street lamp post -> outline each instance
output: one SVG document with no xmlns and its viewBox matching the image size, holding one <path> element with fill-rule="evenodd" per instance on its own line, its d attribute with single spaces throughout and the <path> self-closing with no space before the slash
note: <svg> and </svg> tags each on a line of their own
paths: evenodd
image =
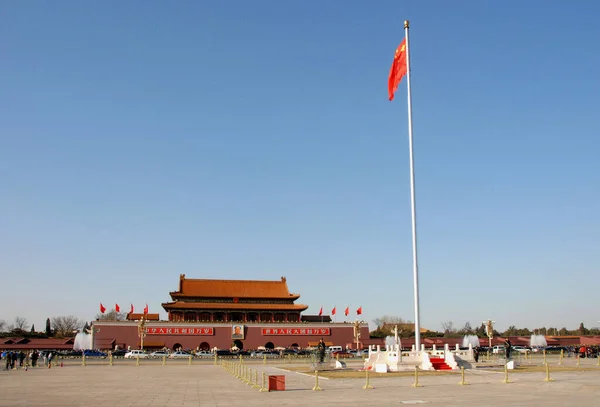
<svg viewBox="0 0 600 407">
<path fill-rule="evenodd" d="M 354 334 L 356 345 L 356 350 L 358 353 L 359 349 L 359 341 L 361 336 L 360 329 L 360 321 L 356 320 L 354 323 Z"/>
<path fill-rule="evenodd" d="M 142 316 L 139 322 L 138 327 L 138 333 L 140 340 L 140 349 L 143 350 L 144 346 L 144 339 L 146 335 L 146 328 L 145 330 L 146 325 L 146 321 L 145 316 Z"/>
<path fill-rule="evenodd" d="M 486 328 L 486 333 L 488 337 L 489 341 L 487 356 L 488 360 L 490 359 L 490 350 L 492 347 L 493 329 L 493 325 L 496 321 L 488 320 L 487 321 L 483 321 L 483 325 L 484 323 Z"/>
</svg>

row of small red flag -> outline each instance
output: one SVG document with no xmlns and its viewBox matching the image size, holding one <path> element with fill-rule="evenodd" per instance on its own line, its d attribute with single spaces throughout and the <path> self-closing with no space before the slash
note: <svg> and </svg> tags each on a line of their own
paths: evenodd
<svg viewBox="0 0 600 407">
<path fill-rule="evenodd" d="M 107 309 L 106 308 L 101 302 L 100 305 L 100 311 L 103 315 L 105 313 Z M 145 309 L 144 307 L 143 312 L 144 314 L 148 314 L 148 310 L 149 310 L 148 304 L 146 304 Z M 121 307 L 117 304 L 115 304 L 115 310 L 116 312 L 120 312 Z M 134 312 L 134 308 L 133 304 L 131 304 L 129 313 L 133 314 Z"/>
<path fill-rule="evenodd" d="M 344 313 L 347 317 L 349 315 L 350 311 L 350 309 L 348 305 L 345 309 Z M 360 306 L 356 311 L 357 315 L 361 315 L 362 313 L 362 306 Z M 334 306 L 331 312 L 331 315 L 335 315 L 337 310 L 336 311 L 336 306 Z M 323 315 L 323 306 L 321 306 L 318 315 L 321 316 Z"/>
</svg>

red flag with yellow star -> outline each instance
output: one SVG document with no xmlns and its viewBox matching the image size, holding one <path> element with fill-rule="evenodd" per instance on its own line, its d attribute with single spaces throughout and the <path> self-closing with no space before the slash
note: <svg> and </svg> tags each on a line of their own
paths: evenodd
<svg viewBox="0 0 600 407">
<path fill-rule="evenodd" d="M 393 62 L 390 71 L 388 81 L 388 89 L 389 99 L 391 102 L 394 98 L 394 94 L 397 89 L 400 82 L 407 72 L 406 37 L 400 44 L 396 50 Z"/>
</svg>

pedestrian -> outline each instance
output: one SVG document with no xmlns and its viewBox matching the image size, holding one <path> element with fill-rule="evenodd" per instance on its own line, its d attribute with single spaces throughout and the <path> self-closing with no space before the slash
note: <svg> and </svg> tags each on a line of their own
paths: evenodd
<svg viewBox="0 0 600 407">
<path fill-rule="evenodd" d="M 6 352 L 5 355 L 5 370 L 10 370 L 10 367 L 12 358 L 10 352 Z"/>
<path fill-rule="evenodd" d="M 509 339 L 507 338 L 504 343 L 505 349 L 506 360 L 507 362 L 510 358 L 512 347 L 512 345 Z"/>
<path fill-rule="evenodd" d="M 39 352 L 38 354 L 37 350 L 34 350 L 31 357 L 32 367 L 36 367 L 37 365 L 37 361 L 39 357 Z"/>
<path fill-rule="evenodd" d="M 11 369 L 16 369 L 17 366 L 16 366 L 18 355 L 19 354 L 15 351 L 14 351 L 12 352 L 11 353 Z"/>
<path fill-rule="evenodd" d="M 20 351 L 18 355 L 19 361 L 19 367 L 24 367 L 25 353 L 22 351 Z"/>
<path fill-rule="evenodd" d="M 53 352 L 49 352 L 48 357 L 48 368 L 51 368 L 53 356 Z"/>
</svg>

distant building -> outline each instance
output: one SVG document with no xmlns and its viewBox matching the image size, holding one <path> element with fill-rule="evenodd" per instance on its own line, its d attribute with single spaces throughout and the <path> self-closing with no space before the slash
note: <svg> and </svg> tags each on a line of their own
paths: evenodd
<svg viewBox="0 0 600 407">
<path fill-rule="evenodd" d="M 326 343 L 346 347 L 356 348 L 353 323 L 331 323 L 330 316 L 301 315 L 309 306 L 295 303 L 301 295 L 289 292 L 286 277 L 273 281 L 245 280 L 190 279 L 181 273 L 177 290 L 170 292 L 171 301 L 161 304 L 168 315 L 168 321 L 157 321 L 155 317 L 145 319 L 143 326 L 143 336 L 139 334 L 141 315 L 128 316 L 128 321 L 94 321 L 95 346 L 105 348 L 139 348 L 142 344 L 145 349 L 167 348 L 172 349 L 229 349 L 235 346 L 240 349 L 306 347 L 316 344 L 322 337 Z M 367 322 L 361 322 L 359 328 L 361 335 L 359 346 L 364 348 L 369 342 L 369 331 Z"/>
</svg>

